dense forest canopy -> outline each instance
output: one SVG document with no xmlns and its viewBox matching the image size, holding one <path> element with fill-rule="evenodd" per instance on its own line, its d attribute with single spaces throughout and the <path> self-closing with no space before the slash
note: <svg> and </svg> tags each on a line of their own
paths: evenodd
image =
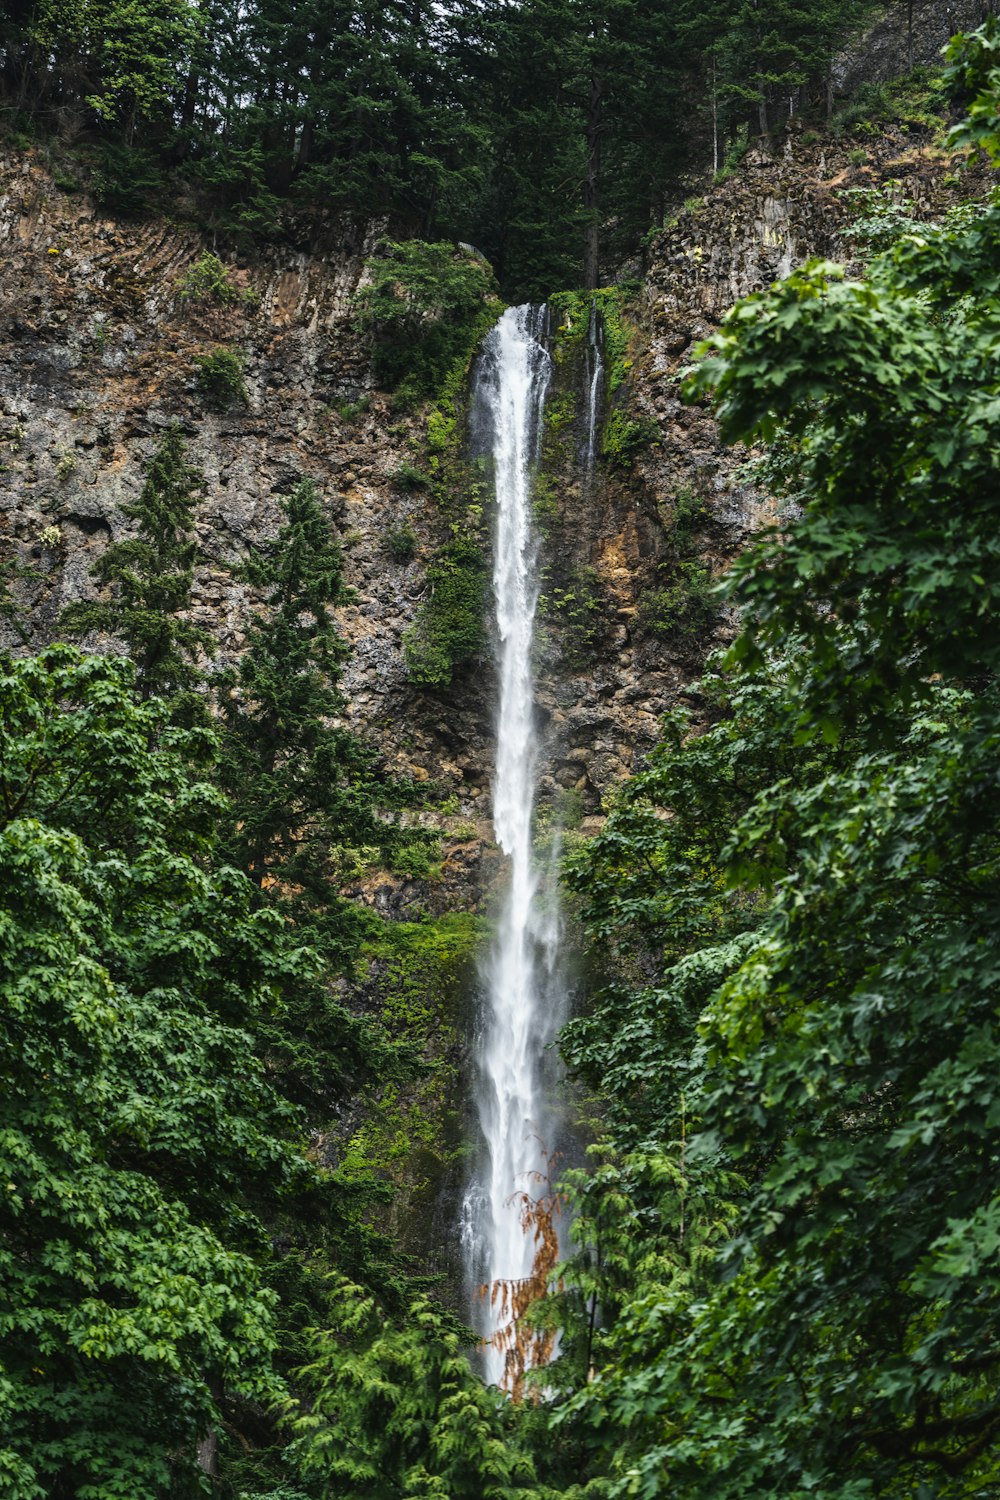
<svg viewBox="0 0 1000 1500">
<path fill-rule="evenodd" d="M 455 0 L 448 4 L 250 0 L 86 0 L 68 7 L 59 0 L 14 1 L 0 21 L 2 108 L 8 123 L 23 131 L 38 127 L 94 142 L 97 188 L 112 209 L 132 212 L 157 196 L 169 176 L 173 197 L 193 191 L 203 220 L 229 237 L 273 233 L 285 203 L 336 214 L 348 236 L 362 223 L 387 215 L 396 234 L 471 241 L 489 255 L 506 293 L 539 297 L 565 286 L 600 284 L 602 264 L 629 251 L 682 192 L 686 174 L 722 165 L 726 152 L 826 96 L 832 54 L 872 7 L 868 0 L 600 0 Z"/>
</svg>

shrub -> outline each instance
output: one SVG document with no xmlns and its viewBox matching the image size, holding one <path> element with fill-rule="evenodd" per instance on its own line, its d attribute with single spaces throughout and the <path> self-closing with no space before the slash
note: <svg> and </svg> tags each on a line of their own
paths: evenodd
<svg viewBox="0 0 1000 1500">
<path fill-rule="evenodd" d="M 336 406 L 337 413 L 343 421 L 354 421 L 359 416 L 370 409 L 371 401 L 368 393 L 364 393 L 355 400 L 342 402 Z"/>
<path fill-rule="evenodd" d="M 709 566 L 695 558 L 677 563 L 670 581 L 667 585 L 648 594 L 640 604 L 638 618 L 643 629 L 658 637 L 693 637 L 710 631 L 718 616 L 718 608 L 713 591 L 713 582 Z"/>
<path fill-rule="evenodd" d="M 852 132 L 858 134 L 873 134 L 876 123 L 890 119 L 892 112 L 892 99 L 888 86 L 882 82 L 862 84 L 853 98 L 833 115 L 830 122 L 830 130 L 835 137 Z"/>
<path fill-rule="evenodd" d="M 599 650 L 604 637 L 608 606 L 599 574 L 593 567 L 585 566 L 574 570 L 567 579 L 565 587 L 554 587 L 551 593 L 551 609 L 563 632 L 562 643 L 564 657 L 570 665 L 592 658 Z"/>
<path fill-rule="evenodd" d="M 238 404 L 247 404 L 248 394 L 243 375 L 244 370 L 243 361 L 238 351 L 223 347 L 213 351 L 209 354 L 196 357 L 196 388 L 210 408 L 220 412 L 229 410 Z"/>
<path fill-rule="evenodd" d="M 414 625 L 404 636 L 404 656 L 410 681 L 421 686 L 444 686 L 450 682 L 455 668 L 478 654 L 485 644 L 484 614 L 487 567 L 483 553 L 476 541 L 467 537 L 457 537 L 437 555 L 427 574 L 431 592 Z"/>
<path fill-rule="evenodd" d="M 117 216 L 140 217 L 149 212 L 152 204 L 164 193 L 165 179 L 163 169 L 153 153 L 121 142 L 109 142 L 102 147 L 99 165 L 92 176 L 90 186 L 92 195 L 97 203 Z"/>
<path fill-rule="evenodd" d="M 415 465 L 405 459 L 390 475 L 391 482 L 399 488 L 410 491 L 426 488 L 428 484 L 427 475 Z"/>
<path fill-rule="evenodd" d="M 404 520 L 391 527 L 386 534 L 385 541 L 386 549 L 393 560 L 398 563 L 405 563 L 411 561 L 416 554 L 418 546 L 418 539 L 408 521 Z"/>
<path fill-rule="evenodd" d="M 456 359 L 465 353 L 485 305 L 497 302 L 496 284 L 488 264 L 453 244 L 384 240 L 368 266 L 369 282 L 355 298 L 357 327 L 374 335 L 375 371 L 383 382 L 396 390 L 397 403 L 410 404 L 433 395 L 441 387 Z"/>
<path fill-rule="evenodd" d="M 620 467 L 628 467 L 633 463 L 639 451 L 659 439 L 659 429 L 655 421 L 645 417 L 633 418 L 627 417 L 621 409 L 612 410 L 605 426 L 602 444 L 602 455 L 609 464 Z"/>
<path fill-rule="evenodd" d="M 240 287 L 235 281 L 233 272 L 215 255 L 206 251 L 187 270 L 178 282 L 178 295 L 182 301 L 211 301 L 223 306 L 255 303 L 256 297 L 252 291 Z"/>
</svg>

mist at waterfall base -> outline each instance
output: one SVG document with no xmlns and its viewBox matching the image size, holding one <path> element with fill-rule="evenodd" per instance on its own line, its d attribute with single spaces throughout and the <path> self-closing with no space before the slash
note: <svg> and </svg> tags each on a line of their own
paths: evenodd
<svg viewBox="0 0 1000 1500">
<path fill-rule="evenodd" d="M 547 309 L 522 306 L 506 310 L 486 340 L 474 373 L 472 428 L 473 450 L 492 460 L 496 499 L 494 583 L 494 645 L 498 683 L 493 809 L 495 836 L 509 861 L 508 882 L 492 946 L 480 965 L 484 1003 L 476 1045 L 478 1117 L 483 1140 L 482 1161 L 464 1199 L 462 1230 L 467 1273 L 473 1292 L 473 1318 L 486 1341 L 507 1319 L 478 1289 L 521 1281 L 531 1275 L 536 1243 L 522 1223 L 523 1193 L 537 1198 L 548 1191 L 549 1161 L 558 1148 L 558 1059 L 549 1045 L 563 1019 L 565 1001 L 558 963 L 558 911 L 554 878 L 536 865 L 532 838 L 535 795 L 540 750 L 533 665 L 535 617 L 539 591 L 538 542 L 532 518 L 532 490 L 540 452 L 544 406 L 553 367 L 545 345 Z M 503 1383 L 505 1352 L 494 1343 L 484 1347 L 484 1374 L 489 1382 Z"/>
</svg>

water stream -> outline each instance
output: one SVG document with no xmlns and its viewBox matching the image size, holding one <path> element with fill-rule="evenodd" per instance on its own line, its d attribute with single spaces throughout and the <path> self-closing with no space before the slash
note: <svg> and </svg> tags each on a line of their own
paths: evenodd
<svg viewBox="0 0 1000 1500">
<path fill-rule="evenodd" d="M 587 398 L 587 416 L 584 478 L 587 485 L 593 477 L 596 460 L 597 438 L 604 379 L 603 342 L 603 330 L 596 298 L 592 302 L 588 330 L 584 368 Z"/>
<path fill-rule="evenodd" d="M 507 310 L 489 335 L 477 366 L 473 396 L 473 426 L 481 450 L 492 457 L 497 509 L 494 574 L 496 664 L 499 688 L 493 806 L 495 837 L 509 860 L 508 884 L 491 949 L 481 965 L 486 1004 L 477 1050 L 477 1103 L 484 1148 L 480 1170 L 466 1193 L 462 1228 L 471 1283 L 514 1285 L 531 1275 L 535 1243 L 522 1226 L 519 1194 L 537 1195 L 547 1172 L 547 1152 L 554 1149 L 555 1122 L 551 1102 L 551 1058 L 545 1051 L 561 1018 L 556 962 L 557 920 L 553 900 L 543 896 L 543 874 L 536 865 L 531 838 L 539 748 L 533 664 L 534 623 L 538 597 L 537 544 L 530 505 L 552 363 L 544 345 L 546 309 L 523 306 Z M 506 1319 L 487 1297 L 478 1299 L 475 1316 L 487 1341 Z M 503 1350 L 486 1344 L 486 1379 L 500 1384 L 504 1370 Z"/>
</svg>

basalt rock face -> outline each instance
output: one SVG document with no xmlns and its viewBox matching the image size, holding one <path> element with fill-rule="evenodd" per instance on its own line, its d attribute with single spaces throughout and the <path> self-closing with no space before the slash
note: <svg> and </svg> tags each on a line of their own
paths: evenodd
<svg viewBox="0 0 1000 1500">
<path fill-rule="evenodd" d="M 477 709 L 458 721 L 408 688 L 400 645 L 425 586 L 421 561 L 393 562 L 384 540 L 391 527 L 408 520 L 424 554 L 434 546 L 438 523 L 423 495 L 402 490 L 393 480 L 421 440 L 417 421 L 391 412 L 388 396 L 373 389 L 369 352 L 352 330 L 351 302 L 374 240 L 312 254 L 289 248 L 256 253 L 251 266 L 230 266 L 235 300 L 228 306 L 184 296 L 186 275 L 207 248 L 194 232 L 159 221 L 133 225 L 111 222 L 81 197 L 59 192 L 40 162 L 31 158 L 0 161 L 0 546 L 36 574 L 17 586 L 35 643 L 53 637 L 62 606 L 94 592 L 89 567 L 108 542 L 129 534 L 122 506 L 142 485 L 142 468 L 170 424 L 179 423 L 206 484 L 196 523 L 201 555 L 195 578 L 193 615 L 218 642 L 209 670 L 237 658 L 253 599 L 231 572 L 254 544 L 268 542 L 281 524 L 279 501 L 304 477 L 314 479 L 341 538 L 354 601 L 341 612 L 341 629 L 353 647 L 345 682 L 352 717 L 398 765 L 420 779 L 461 780 L 451 756 L 473 747 L 472 790 L 484 792 L 487 725 Z M 243 363 L 247 400 L 220 414 L 207 409 L 196 387 L 197 359 L 220 348 L 236 350 Z"/>
<path fill-rule="evenodd" d="M 194 231 L 159 221 L 130 225 L 112 222 L 81 197 L 60 192 L 37 157 L 0 160 L 0 546 L 36 571 L 19 587 L 36 643 L 53 635 L 61 606 L 94 590 L 88 569 L 107 542 L 128 534 L 122 504 L 142 483 L 142 468 L 168 424 L 179 421 L 207 484 L 197 523 L 202 555 L 196 576 L 194 614 L 215 636 L 217 666 L 238 656 L 252 599 L 230 569 L 279 528 L 279 501 L 304 475 L 315 480 L 342 539 L 354 601 L 341 611 L 341 627 L 353 650 L 344 676 L 351 718 L 403 772 L 436 786 L 462 824 L 449 881 L 430 901 L 446 906 L 460 883 L 478 887 L 495 869 L 476 852 L 488 835 L 492 691 L 486 662 L 463 669 L 448 688 L 423 692 L 408 682 L 401 643 L 427 592 L 426 565 L 446 530 L 429 489 L 406 487 L 405 468 L 422 461 L 423 419 L 399 413 L 375 386 L 368 351 L 352 328 L 350 304 L 375 237 L 315 250 L 269 248 L 231 269 L 234 289 L 249 294 L 224 307 L 183 296 L 186 274 L 206 248 Z M 608 442 L 588 479 L 580 460 L 581 406 L 546 476 L 547 642 L 541 696 L 551 756 L 545 795 L 576 792 L 589 813 L 653 742 L 661 713 L 683 697 L 708 649 L 731 635 L 733 621 L 695 596 L 768 515 L 768 504 L 746 479 L 746 454 L 721 451 L 710 413 L 679 401 L 678 372 L 736 298 L 787 273 L 810 255 L 852 256 L 845 230 L 856 213 L 843 189 L 884 184 L 918 216 L 934 217 L 952 202 L 987 190 L 986 169 L 962 175 L 923 130 L 895 127 L 863 144 L 792 134 L 779 150 L 751 152 L 736 174 L 679 215 L 651 244 L 640 290 L 620 321 L 630 336 L 602 414 L 627 441 Z M 237 349 L 244 363 L 248 401 L 222 414 L 207 410 L 195 387 L 196 358 L 221 347 Z M 394 561 L 385 538 L 404 519 L 418 540 L 412 560 Z M 571 354 L 558 371 L 553 394 L 580 389 L 580 371 Z M 388 908 L 412 898 L 391 883 L 362 893 Z M 692 596 L 674 588 L 680 572 Z"/>
<path fill-rule="evenodd" d="M 875 83 L 899 77 L 914 67 L 939 63 L 942 49 L 953 35 L 979 26 L 995 8 L 991 0 L 896 0 L 858 39 L 846 47 L 834 63 L 832 81 L 837 93 L 849 93 L 865 83 Z"/>
</svg>

